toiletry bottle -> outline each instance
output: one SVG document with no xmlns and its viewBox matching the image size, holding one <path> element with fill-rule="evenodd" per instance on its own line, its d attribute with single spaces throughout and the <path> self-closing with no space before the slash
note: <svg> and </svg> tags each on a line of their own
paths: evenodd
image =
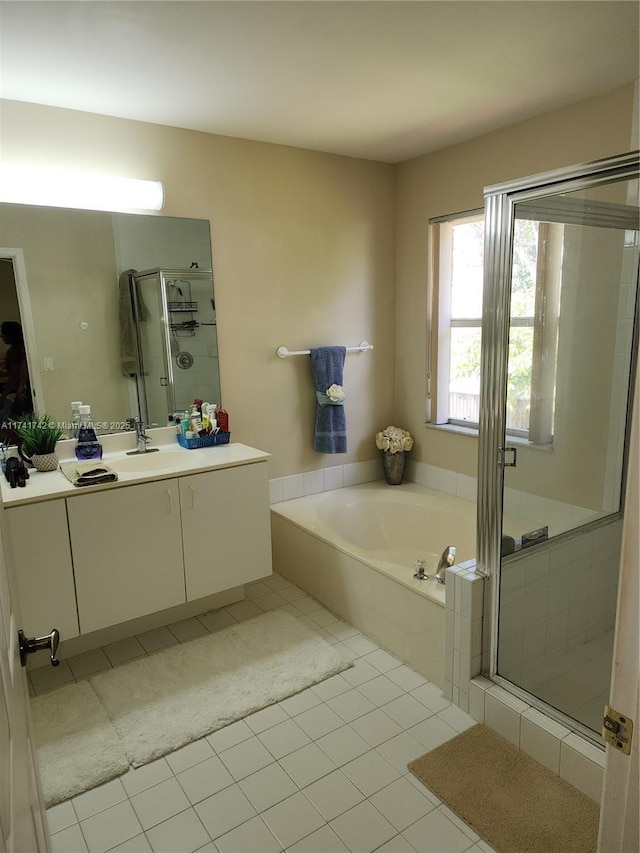
<svg viewBox="0 0 640 853">
<path fill-rule="evenodd" d="M 72 401 L 70 405 L 71 405 L 71 431 L 72 437 L 77 439 L 78 434 L 78 430 L 80 422 L 80 408 L 83 404 L 82 401 Z"/>
<path fill-rule="evenodd" d="M 75 451 L 76 456 L 79 460 L 102 459 L 102 447 L 97 438 L 91 418 L 91 410 L 89 405 L 83 405 L 79 407 L 80 420 Z"/>
<path fill-rule="evenodd" d="M 221 406 L 217 413 L 217 418 L 218 424 L 221 432 L 229 432 L 229 419 L 228 414 Z"/>
</svg>

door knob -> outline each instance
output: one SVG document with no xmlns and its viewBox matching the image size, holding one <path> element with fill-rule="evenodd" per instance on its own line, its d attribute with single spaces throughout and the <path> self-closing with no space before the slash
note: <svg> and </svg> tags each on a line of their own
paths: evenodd
<svg viewBox="0 0 640 853">
<path fill-rule="evenodd" d="M 59 630 L 54 629 L 47 635 L 37 638 L 33 637 L 29 638 L 25 636 L 23 630 L 19 628 L 18 635 L 21 666 L 25 667 L 28 655 L 44 649 L 50 649 L 50 661 L 52 666 L 58 666 L 60 662 L 56 657 L 56 654 L 60 638 Z"/>
</svg>

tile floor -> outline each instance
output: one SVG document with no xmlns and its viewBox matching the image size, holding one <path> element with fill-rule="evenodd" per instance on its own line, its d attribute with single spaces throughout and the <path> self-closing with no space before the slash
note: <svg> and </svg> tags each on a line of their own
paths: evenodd
<svg viewBox="0 0 640 853">
<path fill-rule="evenodd" d="M 287 581 L 277 575 L 247 586 L 247 600 L 71 659 L 54 669 L 30 671 L 31 692 L 39 693 L 162 648 L 200 636 L 274 608 L 284 608 L 333 643 L 341 643 L 354 655 L 354 667 L 161 758 L 47 810 L 53 853 L 105 853 L 110 850 L 132 853 L 272 853 L 336 853 L 347 850 L 356 853 L 432 853 L 493 852 L 483 841 L 407 771 L 407 763 L 474 724 L 474 720 L 444 699 L 440 690 Z"/>
</svg>

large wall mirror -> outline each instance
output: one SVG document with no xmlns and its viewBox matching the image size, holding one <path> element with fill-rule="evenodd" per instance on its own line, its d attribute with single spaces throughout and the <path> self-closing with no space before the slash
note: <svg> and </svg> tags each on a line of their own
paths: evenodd
<svg viewBox="0 0 640 853">
<path fill-rule="evenodd" d="M 220 390 L 215 303 L 213 290 L 212 263 L 209 221 L 10 204 L 0 204 L 0 330 L 16 333 L 22 327 L 27 360 L 29 393 L 35 413 L 46 413 L 61 423 L 69 423 L 71 400 L 88 403 L 101 432 L 117 432 L 128 417 L 141 416 L 145 422 L 165 425 L 171 402 L 183 406 L 206 394 L 209 402 L 219 402 Z M 195 302 L 196 278 L 189 284 L 189 273 L 201 272 L 197 311 L 177 317 L 159 310 L 157 335 L 167 342 L 167 368 L 157 377 L 149 364 L 141 366 L 142 379 L 123 373 L 119 295 L 120 277 L 126 271 L 168 270 L 172 273 L 166 278 L 176 294 L 185 293 L 184 301 Z M 5 418 L 13 404 L 16 415 L 21 408 L 1 393 L 0 411 Z M 180 376 L 181 390 L 150 387 L 151 381 L 164 384 Z M 0 342 L 0 364 L 4 365 L 11 342 L 5 334 Z"/>
</svg>

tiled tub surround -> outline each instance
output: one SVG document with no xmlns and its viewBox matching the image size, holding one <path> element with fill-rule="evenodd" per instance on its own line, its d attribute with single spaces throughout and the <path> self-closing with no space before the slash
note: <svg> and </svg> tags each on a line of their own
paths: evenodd
<svg viewBox="0 0 640 853">
<path fill-rule="evenodd" d="M 312 595 L 364 633 L 372 637 L 431 681 L 442 687 L 444 675 L 444 588 L 432 578 L 438 558 L 447 545 L 456 544 L 459 555 L 471 557 L 475 549 L 475 505 L 410 483 L 392 487 L 382 482 L 373 482 L 272 505 L 272 540 L 274 569 Z M 429 580 L 420 581 L 413 578 L 417 559 L 425 559 Z"/>
<path fill-rule="evenodd" d="M 247 601 L 113 644 L 30 676 L 38 693 L 162 648 L 211 632 L 276 607 L 284 608 L 331 642 L 345 647 L 354 658 L 354 667 L 127 774 L 47 810 L 53 853 L 124 851 L 131 853 L 241 853 L 306 853 L 336 851 L 359 853 L 441 853 L 445 851 L 492 853 L 491 848 L 407 771 L 407 763 L 471 726 L 474 720 L 443 698 L 439 689 L 287 581 L 277 575 L 247 586 Z"/>
<path fill-rule="evenodd" d="M 480 675 L 482 658 L 484 578 L 475 572 L 474 560 L 447 570 L 446 597 L 446 643 L 444 696 L 479 722 L 484 722 L 502 736 L 596 801 L 600 801 L 604 762 L 604 751 L 494 683 Z M 545 656 L 548 678 L 570 684 L 574 692 L 582 695 L 576 702 L 581 703 L 591 690 L 591 684 L 584 672 L 585 656 L 594 644 L 595 638 L 575 648 L 570 655 L 557 646 Z M 573 540 L 582 540 L 600 531 L 592 531 L 586 534 L 577 532 Z M 592 714 L 601 713 L 603 705 L 592 704 Z M 556 626 L 552 616 L 542 620 L 546 626 Z M 536 695 L 553 705 L 550 696 L 537 692 Z M 576 541 L 575 549 L 585 549 L 585 542 Z M 606 532 L 607 525 L 602 532 L 604 538 L 612 534 Z M 532 692 L 530 685 L 517 683 Z"/>
</svg>

